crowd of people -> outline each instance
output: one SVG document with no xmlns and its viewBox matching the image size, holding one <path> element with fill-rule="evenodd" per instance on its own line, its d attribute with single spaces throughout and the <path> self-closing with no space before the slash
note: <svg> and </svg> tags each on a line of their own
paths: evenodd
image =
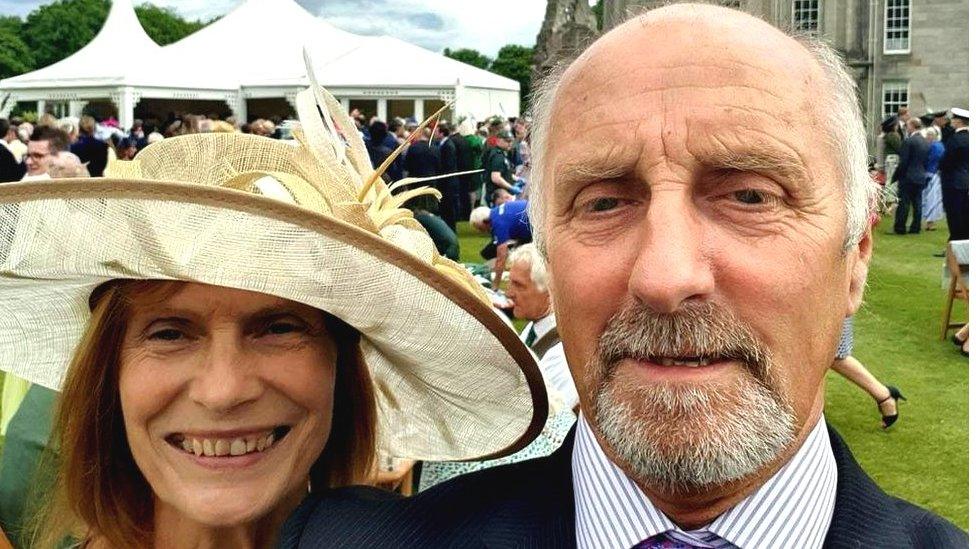
<svg viewBox="0 0 976 549">
<path fill-rule="evenodd" d="M 935 230 L 935 223 L 945 218 L 949 227 L 950 240 L 968 240 L 969 218 L 968 179 L 968 129 L 969 111 L 959 108 L 913 116 L 907 107 L 901 107 L 896 114 L 883 120 L 878 138 L 878 148 L 884 163 L 883 179 L 887 185 L 897 182 L 897 189 L 887 194 L 892 203 L 896 201 L 894 234 L 917 234 L 922 230 Z M 907 227 L 909 212 L 912 218 Z"/>
<path fill-rule="evenodd" d="M 683 547 L 966 547 L 966 534 L 943 517 L 887 494 L 871 480 L 824 414 L 824 377 L 830 367 L 855 380 L 867 370 L 852 357 L 853 317 L 862 304 L 871 256 L 878 184 L 869 176 L 866 132 L 857 124 L 815 121 L 811 108 L 848 122 L 862 119 L 852 80 L 838 56 L 812 39 L 799 41 L 749 14 L 712 5 L 673 4 L 645 12 L 607 32 L 563 72 L 554 72 L 539 87 L 531 120 L 502 118 L 427 126 L 412 120 L 367 120 L 311 86 L 296 96 L 302 139 L 285 143 L 293 126 L 262 120 L 241 129 L 191 116 L 169 122 L 162 134 L 141 123 L 115 137 L 110 121 L 41 119 L 33 128 L 11 125 L 17 144 L 6 147 L 24 183 L 0 186 L 0 367 L 33 383 L 11 421 L 0 467 L 0 523 L 31 545 L 101 547 L 596 547 L 649 549 Z M 496 263 L 484 284 L 455 261 L 457 221 L 466 217 L 492 240 L 481 253 Z M 890 180 L 913 194 L 918 125 L 909 118 Z M 405 499 L 381 488 L 397 460 L 422 467 L 421 492 Z M 894 423 L 901 392 L 874 379 L 865 389 L 877 399 L 885 428 Z M 518 334 L 490 302 L 506 271 L 513 314 L 529 322 Z M 9 523 L 10 486 L 44 500 Z M 65 158 L 101 179 L 59 182 L 57 172 Z M 53 466 L 51 481 L 31 486 L 38 463 Z M 961 111 L 952 113 L 956 137 L 967 132 Z M 50 461 L 37 458 L 50 439 Z"/>
</svg>

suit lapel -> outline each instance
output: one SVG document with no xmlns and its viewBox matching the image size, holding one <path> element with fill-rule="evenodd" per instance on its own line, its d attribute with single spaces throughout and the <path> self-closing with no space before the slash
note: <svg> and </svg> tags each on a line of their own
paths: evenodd
<svg viewBox="0 0 976 549">
<path fill-rule="evenodd" d="M 828 548 L 839 547 L 875 547 L 896 548 L 912 546 L 910 535 L 903 523 L 898 520 L 901 515 L 893 505 L 893 499 L 882 491 L 861 468 L 840 436 L 832 427 L 828 426 L 829 438 L 838 469 L 838 481 L 834 512 L 824 545 Z"/>
<path fill-rule="evenodd" d="M 522 484 L 517 490 L 518 496 L 502 503 L 486 523 L 482 540 L 486 548 L 575 548 L 575 514 L 572 469 L 572 450 L 574 445 L 576 429 L 575 425 L 568 433 L 562 446 L 550 456 L 533 461 L 536 466 L 526 467 L 523 476 L 512 480 Z"/>
</svg>

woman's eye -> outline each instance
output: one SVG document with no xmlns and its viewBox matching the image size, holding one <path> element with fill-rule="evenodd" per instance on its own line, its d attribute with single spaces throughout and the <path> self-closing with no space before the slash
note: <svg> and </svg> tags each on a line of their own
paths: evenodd
<svg viewBox="0 0 976 549">
<path fill-rule="evenodd" d="M 761 204 L 768 201 L 768 197 L 765 193 L 752 189 L 747 189 L 734 192 L 733 195 L 738 202 L 745 204 Z"/>
<path fill-rule="evenodd" d="M 589 204 L 588 208 L 590 211 L 597 212 L 609 211 L 617 207 L 620 203 L 620 199 L 609 197 L 602 197 L 594 200 Z"/>
<path fill-rule="evenodd" d="M 166 329 L 162 329 L 152 332 L 149 336 L 149 340 L 168 341 L 177 341 L 185 335 L 177 329 L 167 328 Z"/>
<path fill-rule="evenodd" d="M 295 323 L 287 322 L 275 322 L 268 325 L 265 331 L 267 334 L 274 335 L 284 335 L 294 333 L 299 333 L 305 331 L 304 327 Z"/>
</svg>

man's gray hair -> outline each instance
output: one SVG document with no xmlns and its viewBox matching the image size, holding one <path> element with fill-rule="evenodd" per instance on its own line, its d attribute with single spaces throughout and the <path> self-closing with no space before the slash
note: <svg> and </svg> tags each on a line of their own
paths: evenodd
<svg viewBox="0 0 976 549">
<path fill-rule="evenodd" d="M 548 273 L 545 262 L 536 245 L 530 242 L 519 246 L 509 255 L 509 264 L 513 266 L 518 263 L 526 263 L 530 269 L 530 277 L 537 288 L 541 291 L 548 291 Z"/>
<path fill-rule="evenodd" d="M 830 107 L 825 109 L 823 122 L 828 142 L 837 156 L 838 175 L 845 181 L 846 233 L 843 250 L 848 251 L 859 241 L 867 229 L 870 213 L 875 206 L 880 189 L 868 173 L 868 154 L 864 120 L 858 99 L 856 85 L 844 62 L 835 50 L 820 38 L 792 31 L 784 32 L 805 47 L 823 71 L 829 85 L 822 92 L 823 104 Z M 531 173 L 532 182 L 528 187 L 530 217 L 533 229 L 533 238 L 543 256 L 547 256 L 545 219 L 546 211 L 544 166 L 557 88 L 573 59 L 569 59 L 554 68 L 533 91 L 531 115 L 534 121 L 532 131 L 531 154 L 535 168 Z M 664 10 L 677 7 L 673 4 Z"/>
</svg>

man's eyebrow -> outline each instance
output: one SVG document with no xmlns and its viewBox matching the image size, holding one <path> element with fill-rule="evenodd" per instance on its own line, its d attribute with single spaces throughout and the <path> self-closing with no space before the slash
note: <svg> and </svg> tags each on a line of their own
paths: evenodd
<svg viewBox="0 0 976 549">
<path fill-rule="evenodd" d="M 807 179 L 807 174 L 805 166 L 795 155 L 778 151 L 766 150 L 753 150 L 746 152 L 724 151 L 713 152 L 706 158 L 702 159 L 705 166 L 714 169 L 729 169 L 747 172 L 754 172 L 766 174 L 776 174 L 786 178 L 791 184 L 799 184 Z"/>
<path fill-rule="evenodd" d="M 555 170 L 555 183 L 562 188 L 593 181 L 619 179 L 633 173 L 633 166 L 616 155 L 597 157 L 586 157 L 567 161 L 560 164 Z"/>
</svg>

